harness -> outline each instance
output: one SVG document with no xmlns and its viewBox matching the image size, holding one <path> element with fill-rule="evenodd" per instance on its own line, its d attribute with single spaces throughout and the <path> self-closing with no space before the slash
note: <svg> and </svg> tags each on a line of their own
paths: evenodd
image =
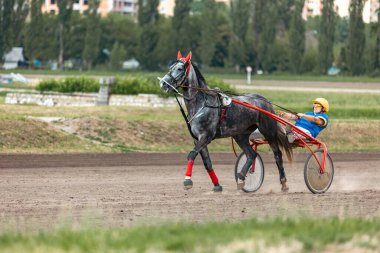
<svg viewBox="0 0 380 253">
<path fill-rule="evenodd" d="M 226 117 L 228 106 L 224 106 L 221 99 L 220 93 L 217 93 L 217 105 L 211 105 L 207 103 L 207 97 L 206 97 L 204 92 L 202 92 L 203 97 L 204 99 L 204 103 L 202 107 L 189 119 L 188 114 L 186 114 L 184 109 L 177 96 L 175 95 L 176 100 L 180 108 L 181 113 L 186 123 L 188 130 L 191 135 L 193 139 L 197 140 L 197 138 L 192 131 L 190 123 L 196 118 L 200 116 L 203 109 L 206 108 L 218 109 L 219 120 L 217 128 L 217 132 L 221 133 L 221 125 Z M 192 99 L 195 99 L 195 94 L 194 96 Z M 191 88 L 193 87 L 189 87 L 187 88 Z"/>
</svg>

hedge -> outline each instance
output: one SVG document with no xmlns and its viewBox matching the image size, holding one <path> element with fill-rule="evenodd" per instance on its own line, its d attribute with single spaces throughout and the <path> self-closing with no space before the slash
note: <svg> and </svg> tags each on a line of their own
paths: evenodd
<svg viewBox="0 0 380 253">
<path fill-rule="evenodd" d="M 119 77 L 115 79 L 111 86 L 111 94 L 115 94 L 136 95 L 140 93 L 149 94 L 156 94 L 165 97 L 169 95 L 160 90 L 158 79 L 154 77 L 132 76 L 127 77 Z M 53 79 L 41 81 L 36 88 L 39 92 L 46 92 L 50 91 L 67 93 L 80 92 L 86 93 L 90 92 L 95 93 L 99 91 L 99 80 L 89 77 L 70 77 L 60 80 L 55 80 Z M 226 91 L 235 92 L 235 89 L 221 80 L 215 78 L 211 78 L 207 80 L 209 87 L 213 88 L 217 87 L 222 90 Z"/>
<path fill-rule="evenodd" d="M 99 85 L 98 81 L 92 78 L 84 77 L 70 77 L 60 80 L 53 80 L 55 79 L 45 80 L 41 81 L 36 88 L 38 90 L 41 92 L 50 91 L 69 93 L 78 92 L 82 92 L 86 93 L 93 92 L 98 92 L 99 90 Z"/>
</svg>

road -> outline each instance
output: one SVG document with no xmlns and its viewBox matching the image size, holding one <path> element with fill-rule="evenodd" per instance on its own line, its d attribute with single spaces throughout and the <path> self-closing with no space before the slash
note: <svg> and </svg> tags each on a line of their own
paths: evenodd
<svg viewBox="0 0 380 253">
<path fill-rule="evenodd" d="M 303 91 L 318 92 L 359 93 L 365 93 L 380 94 L 380 83 L 365 83 L 343 82 L 331 82 L 309 81 L 290 81 L 268 80 L 253 80 L 251 84 L 247 86 L 246 80 L 231 79 L 227 79 L 223 81 L 225 82 L 234 85 L 237 89 L 242 90 L 269 90 L 292 91 Z"/>
<path fill-rule="evenodd" d="M 248 194 L 237 190 L 233 176 L 235 157 L 229 153 L 211 154 L 216 172 L 224 189 L 222 193 L 213 193 L 210 181 L 198 158 L 194 170 L 193 178 L 194 184 L 193 189 L 186 191 L 182 185 L 187 154 L 130 153 L 126 154 L 5 155 L 0 155 L 0 230 L 10 228 L 20 230 L 54 228 L 58 226 L 82 226 L 86 225 L 108 227 L 121 227 L 139 224 L 153 224 L 168 221 L 190 221 L 199 222 L 229 220 L 233 221 L 254 217 L 261 219 L 269 217 L 289 217 L 303 215 L 318 217 L 328 216 L 349 217 L 371 217 L 380 215 L 380 155 L 355 153 L 331 155 L 334 161 L 335 173 L 333 184 L 327 193 L 320 195 L 311 194 L 305 185 L 303 178 L 303 164 L 306 154 L 297 154 L 293 164 L 285 164 L 290 191 L 286 194 L 280 191 L 277 169 L 271 154 L 263 154 L 265 166 L 265 178 L 262 188 L 256 193 Z"/>
</svg>

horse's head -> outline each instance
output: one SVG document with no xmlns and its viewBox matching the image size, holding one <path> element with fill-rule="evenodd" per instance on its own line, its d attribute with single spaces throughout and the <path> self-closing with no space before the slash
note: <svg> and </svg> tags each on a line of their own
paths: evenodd
<svg viewBox="0 0 380 253">
<path fill-rule="evenodd" d="M 189 74 L 191 66 L 191 61 L 192 53 L 190 52 L 186 57 L 182 57 L 182 56 L 179 50 L 177 57 L 177 61 L 175 62 L 169 67 L 169 71 L 164 77 L 160 79 L 160 87 L 164 92 L 175 91 L 177 90 L 179 86 L 183 84 L 187 78 Z"/>
</svg>

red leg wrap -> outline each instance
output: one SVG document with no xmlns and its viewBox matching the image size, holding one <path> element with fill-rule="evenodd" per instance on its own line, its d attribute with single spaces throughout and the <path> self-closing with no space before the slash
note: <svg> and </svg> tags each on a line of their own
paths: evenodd
<svg viewBox="0 0 380 253">
<path fill-rule="evenodd" d="M 214 185 L 217 184 L 218 184 L 218 179 L 214 171 L 215 170 L 210 170 L 212 171 L 208 171 L 208 173 Z"/>
<path fill-rule="evenodd" d="M 195 160 L 190 160 L 192 159 L 188 160 L 187 168 L 186 171 L 185 176 L 189 176 L 190 177 L 192 176 L 192 172 L 194 161 Z"/>
</svg>

